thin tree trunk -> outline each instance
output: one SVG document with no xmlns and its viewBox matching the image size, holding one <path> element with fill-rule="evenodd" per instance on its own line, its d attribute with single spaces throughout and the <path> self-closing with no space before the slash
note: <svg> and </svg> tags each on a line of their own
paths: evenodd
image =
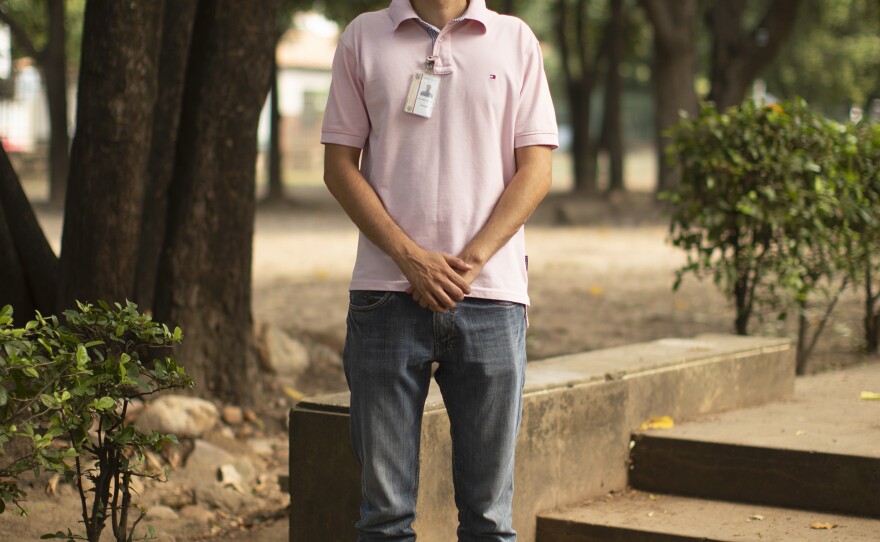
<svg viewBox="0 0 880 542">
<path fill-rule="evenodd" d="M 157 70 L 163 2 L 151 0 L 92 1 L 86 5 L 78 96 L 77 127 L 71 154 L 71 172 L 66 200 L 60 266 L 59 309 L 71 307 L 75 300 L 88 301 L 122 301 L 133 296 L 145 189 L 147 178 L 147 160 L 152 133 L 153 108 L 156 97 Z"/>
<path fill-rule="evenodd" d="M 698 114 L 698 101 L 694 85 L 696 62 L 695 35 L 696 17 L 696 0 L 678 0 L 671 2 L 664 0 L 639 0 L 654 28 L 654 55 L 653 78 L 655 109 L 655 124 L 658 160 L 658 192 L 666 189 L 677 182 L 677 173 L 674 167 L 665 162 L 665 148 L 671 141 L 662 134 L 670 127 L 678 122 L 681 110 L 692 116 Z"/>
<path fill-rule="evenodd" d="M 866 269 L 864 281 L 865 295 L 865 315 L 864 320 L 865 328 L 866 350 L 869 353 L 874 354 L 878 353 L 878 347 L 880 347 L 880 312 L 877 305 L 880 300 L 880 294 L 875 293 L 873 289 L 872 267 L 870 257 L 866 257 Z"/>
<path fill-rule="evenodd" d="M 166 4 L 163 19 L 161 45 L 159 60 L 157 98 L 153 112 L 153 132 L 149 151 L 147 188 L 144 197 L 144 209 L 140 237 L 135 292 L 135 300 L 144 310 L 152 308 L 156 284 L 157 271 L 167 222 L 169 190 L 174 171 L 175 156 L 188 57 L 198 0 L 174 0 Z"/>
<path fill-rule="evenodd" d="M 767 4 L 766 12 L 755 29 L 742 28 L 742 21 L 748 4 L 747 0 L 715 1 L 707 17 L 713 35 L 710 99 L 720 111 L 742 102 L 755 78 L 772 62 L 793 29 L 802 0 L 778 0 Z"/>
<path fill-rule="evenodd" d="M 566 83 L 566 88 L 570 111 L 572 130 L 572 148 L 573 180 L 574 190 L 578 192 L 591 193 L 596 191 L 596 173 L 598 147 L 590 139 L 590 97 L 592 93 L 595 75 L 586 44 L 586 5 L 584 0 L 577 0 L 575 7 L 574 19 L 570 20 L 566 0 L 557 0 L 555 23 Z M 573 41 L 570 35 L 574 31 Z"/>
<path fill-rule="evenodd" d="M 47 315 L 55 313 L 58 270 L 58 261 L 41 227 L 4 149 L 0 143 L 0 208 L 5 219 L 0 222 L 0 227 L 9 234 L 14 249 L 15 259 L 2 258 L 3 266 L 20 267 L 23 281 L 10 276 L 0 280 L 0 291 L 3 298 L 11 301 L 0 301 L 0 303 L 11 303 L 16 310 L 16 322 L 22 322 L 31 318 L 34 308 Z M 17 306 L 13 302 L 19 293 L 26 294 L 27 303 Z"/>
<path fill-rule="evenodd" d="M 157 284 L 155 310 L 158 319 L 182 326 L 187 337 L 174 351 L 198 386 L 200 394 L 242 404 L 251 403 L 256 393 L 254 382 L 256 364 L 253 349 L 253 321 L 251 305 L 251 273 L 255 202 L 255 168 L 258 120 L 268 89 L 275 45 L 277 2 L 257 2 L 244 7 L 235 0 L 201 0 L 197 10 L 183 103 L 168 224 Z"/>
<path fill-rule="evenodd" d="M 280 127 L 281 116 L 279 110 L 278 87 L 278 78 L 277 63 L 273 62 L 271 79 L 270 102 L 270 140 L 268 162 L 268 192 L 266 198 L 269 201 L 281 201 L 285 200 L 282 174 L 281 170 Z"/>
<path fill-rule="evenodd" d="M 606 84 L 602 136 L 602 145 L 608 152 L 610 166 L 608 192 L 624 191 L 624 158 L 623 139 L 621 123 L 623 86 L 620 71 L 620 66 L 623 59 L 625 45 L 624 40 L 626 31 L 623 10 L 623 0 L 610 0 L 611 15 L 608 24 L 607 34 L 608 40 Z"/>
<path fill-rule="evenodd" d="M 45 78 L 50 122 L 49 175 L 49 198 L 51 203 L 61 205 L 65 200 L 69 162 L 68 109 L 67 96 L 67 80 L 64 0 L 47 0 L 49 28 L 47 45 L 43 57 L 42 72 Z"/>
</svg>

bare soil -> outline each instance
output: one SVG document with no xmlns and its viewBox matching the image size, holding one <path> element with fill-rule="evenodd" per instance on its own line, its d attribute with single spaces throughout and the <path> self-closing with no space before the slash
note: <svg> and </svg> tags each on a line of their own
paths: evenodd
<svg viewBox="0 0 880 542">
<path fill-rule="evenodd" d="M 732 332 L 734 315 L 731 305 L 712 284 L 687 277 L 678 291 L 672 292 L 675 270 L 685 262 L 684 253 L 669 245 L 664 217 L 648 195 L 637 194 L 607 199 L 553 194 L 542 204 L 526 229 L 530 260 L 531 325 L 526 340 L 531 363 L 559 355 L 675 336 L 687 337 L 706 332 Z M 357 231 L 321 187 L 295 189 L 289 202 L 262 205 L 258 214 L 254 251 L 254 312 L 257 322 L 267 322 L 303 340 L 321 343 L 341 352 L 348 303 L 347 286 L 357 244 Z M 156 522 L 164 528 L 161 540 L 247 539 L 253 542 L 286 540 L 287 532 L 284 509 L 288 502 L 277 487 L 264 495 L 253 494 L 253 502 L 238 514 L 216 513 L 210 524 L 188 521 Z M 76 500 L 70 491 L 47 495 L 44 480 L 35 480 L 30 489 L 31 518 L 18 520 L 8 512 L 0 516 L 0 540 L 25 540 L 66 527 L 76 528 Z M 816 350 L 811 370 L 822 371 L 864 361 L 860 354 L 862 306 L 859 291 L 845 295 Z M 257 409 L 260 421 L 233 428 L 236 438 L 268 437 L 281 443 L 286 432 L 286 412 L 295 401 L 267 375 L 265 399 Z M 339 370 L 319 373 L 303 387 L 309 393 L 344 391 L 345 383 Z M 757 316 L 750 331 L 757 334 L 794 336 L 792 325 L 779 323 L 771 312 Z M 40 208 L 39 216 L 56 250 L 59 244 L 62 219 L 59 210 Z M 173 483 L 147 488 L 153 502 L 161 501 L 164 494 L 181 488 Z M 273 461 L 260 465 L 283 471 L 286 449 Z"/>
</svg>

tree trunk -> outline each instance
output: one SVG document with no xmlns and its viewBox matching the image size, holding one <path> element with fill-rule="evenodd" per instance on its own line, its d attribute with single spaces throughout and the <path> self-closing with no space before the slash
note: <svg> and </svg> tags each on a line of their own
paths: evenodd
<svg viewBox="0 0 880 542">
<path fill-rule="evenodd" d="M 161 45 L 159 60 L 157 98 L 153 112 L 153 129 L 149 153 L 147 185 L 144 198 L 144 207 L 136 275 L 135 300 L 143 310 L 152 308 L 156 284 L 157 271 L 167 223 L 169 190 L 174 171 L 175 156 L 188 58 L 197 4 L 197 0 L 174 0 L 166 4 L 163 19 Z"/>
<path fill-rule="evenodd" d="M 147 159 L 151 141 L 153 110 L 156 97 L 157 66 L 163 2 L 151 0 L 93 1 L 87 3 L 84 22 L 77 116 L 77 129 L 71 153 L 71 171 L 66 201 L 60 265 L 59 308 L 66 309 L 75 301 L 120 301 L 133 296 L 144 194 L 147 176 Z"/>
<path fill-rule="evenodd" d="M 11 222 L 5 213 L 4 206 L 0 205 L 0 263 L 0 306 L 11 305 L 13 309 L 13 317 L 19 326 L 31 318 L 34 313 L 34 303 L 30 293 L 23 268 L 17 252 L 13 235 L 10 230 Z M 18 183 L 4 149 L 2 152 L 3 168 L 0 180 L 4 185 L 11 183 Z"/>
<path fill-rule="evenodd" d="M 626 31 L 623 10 L 623 0 L 609 0 L 611 12 L 607 30 L 608 42 L 604 113 L 602 133 L 602 147 L 608 151 L 610 166 L 608 192 L 624 191 L 624 158 L 623 139 L 621 123 L 623 86 L 620 68 L 623 58 L 625 45 L 624 41 Z"/>
<path fill-rule="evenodd" d="M 255 358 L 252 345 L 251 272 L 255 201 L 255 168 L 258 120 L 267 94 L 275 42 L 277 2 L 256 2 L 245 7 L 233 0 L 201 0 L 198 6 L 187 73 L 173 183 L 175 190 L 169 202 L 169 220 L 157 284 L 155 310 L 158 319 L 181 326 L 186 338 L 174 353 L 197 384 L 200 394 L 242 404 L 250 403 L 254 398 Z"/>
<path fill-rule="evenodd" d="M 65 199 L 69 166 L 69 151 L 66 48 L 64 0 L 47 0 L 49 29 L 48 40 L 43 56 L 42 73 L 45 78 L 50 122 L 49 171 L 49 199 L 51 203 L 61 205 Z"/>
<path fill-rule="evenodd" d="M 664 150 L 670 142 L 663 134 L 667 129 L 679 121 L 679 112 L 683 111 L 692 116 L 698 114 L 698 101 L 694 86 L 696 60 L 695 39 L 696 0 L 678 0 L 674 2 L 663 0 L 639 0 L 654 28 L 654 55 L 653 78 L 655 109 L 655 125 L 658 150 L 658 191 L 665 190 L 677 182 L 677 176 L 675 168 L 666 163 Z"/>
<path fill-rule="evenodd" d="M 572 131 L 572 157 L 574 190 L 578 192 L 591 193 L 596 191 L 596 180 L 598 146 L 591 141 L 590 132 L 590 97 L 593 89 L 595 77 L 594 63 L 587 47 L 587 34 L 586 5 L 585 0 L 578 0 L 574 5 L 575 14 L 571 19 L 565 0 L 557 0 L 555 7 L 556 14 L 554 24 L 559 45 L 570 111 Z M 598 58 L 602 53 L 596 53 Z"/>
<path fill-rule="evenodd" d="M 880 294 L 874 292 L 873 273 L 870 256 L 866 256 L 866 271 L 864 280 L 865 298 L 865 313 L 864 320 L 865 328 L 866 350 L 869 353 L 874 354 L 878 353 L 878 347 L 880 347 L 880 311 L 877 306 L 880 299 Z"/>
<path fill-rule="evenodd" d="M 597 161 L 598 147 L 592 140 L 590 136 L 590 97 L 592 89 L 588 82 L 581 79 L 570 85 L 568 92 L 570 105 L 572 129 L 572 142 L 573 184 L 575 192 L 590 194 L 597 192 Z"/>
<path fill-rule="evenodd" d="M 267 201 L 281 201 L 285 200 L 281 168 L 280 129 L 279 131 L 281 118 L 279 110 L 278 89 L 278 76 L 277 65 L 273 60 L 271 79 L 270 102 L 270 140 L 268 161 L 268 192 L 266 198 Z"/>
<path fill-rule="evenodd" d="M 16 321 L 20 323 L 33 317 L 33 308 L 46 315 L 55 313 L 58 270 L 58 260 L 45 236 L 4 149 L 0 143 L 0 210 L 3 216 L 0 225 L 4 235 L 10 238 L 3 241 L 2 267 L 20 268 L 22 278 L 17 278 L 18 271 L 6 270 L 4 277 L 0 278 L 0 303 L 12 305 L 16 312 Z M 15 249 L 10 253 L 9 244 Z"/>
<path fill-rule="evenodd" d="M 746 96 L 753 81 L 773 60 L 790 34 L 802 0 L 778 0 L 769 4 L 766 12 L 755 29 L 742 28 L 742 21 L 747 5 L 747 0 L 716 1 L 707 15 L 713 38 L 711 74 L 711 90 L 709 98 L 720 111 L 740 104 Z"/>
</svg>

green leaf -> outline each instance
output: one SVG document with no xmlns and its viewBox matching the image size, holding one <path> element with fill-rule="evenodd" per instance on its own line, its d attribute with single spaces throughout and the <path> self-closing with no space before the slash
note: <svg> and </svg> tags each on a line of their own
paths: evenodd
<svg viewBox="0 0 880 542">
<path fill-rule="evenodd" d="M 81 344 L 77 346 L 76 357 L 77 365 L 80 367 L 84 366 L 88 362 L 89 358 L 86 348 L 84 345 Z"/>
<path fill-rule="evenodd" d="M 5 387 L 1 385 L 0 386 L 0 407 L 5 406 L 8 400 L 8 393 Z"/>
<path fill-rule="evenodd" d="M 98 410 L 105 411 L 115 407 L 116 403 L 114 399 L 106 396 L 101 398 L 94 401 L 93 406 Z"/>
</svg>

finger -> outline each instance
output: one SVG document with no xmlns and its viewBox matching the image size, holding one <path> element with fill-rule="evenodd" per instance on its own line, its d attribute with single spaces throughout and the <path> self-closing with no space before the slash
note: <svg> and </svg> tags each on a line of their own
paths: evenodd
<svg viewBox="0 0 880 542">
<path fill-rule="evenodd" d="M 447 254 L 444 254 L 447 264 L 451 267 L 462 271 L 466 271 L 471 270 L 473 266 L 469 264 L 462 259 L 458 257 Z"/>
<path fill-rule="evenodd" d="M 465 295 L 471 294 L 471 287 L 469 283 L 465 278 L 460 275 L 456 274 L 452 274 L 449 278 L 452 283 Z"/>
<path fill-rule="evenodd" d="M 443 285 L 444 290 L 448 297 L 455 302 L 460 301 L 464 299 L 466 293 L 464 289 L 457 285 L 451 281 L 444 284 Z"/>
<path fill-rule="evenodd" d="M 409 286 L 405 291 L 405 293 L 409 294 L 413 294 L 414 290 L 415 289 L 411 286 Z"/>
<path fill-rule="evenodd" d="M 457 304 L 450 297 L 442 288 L 438 288 L 438 290 L 433 292 L 432 293 L 437 305 L 445 309 L 453 308 Z"/>
</svg>

